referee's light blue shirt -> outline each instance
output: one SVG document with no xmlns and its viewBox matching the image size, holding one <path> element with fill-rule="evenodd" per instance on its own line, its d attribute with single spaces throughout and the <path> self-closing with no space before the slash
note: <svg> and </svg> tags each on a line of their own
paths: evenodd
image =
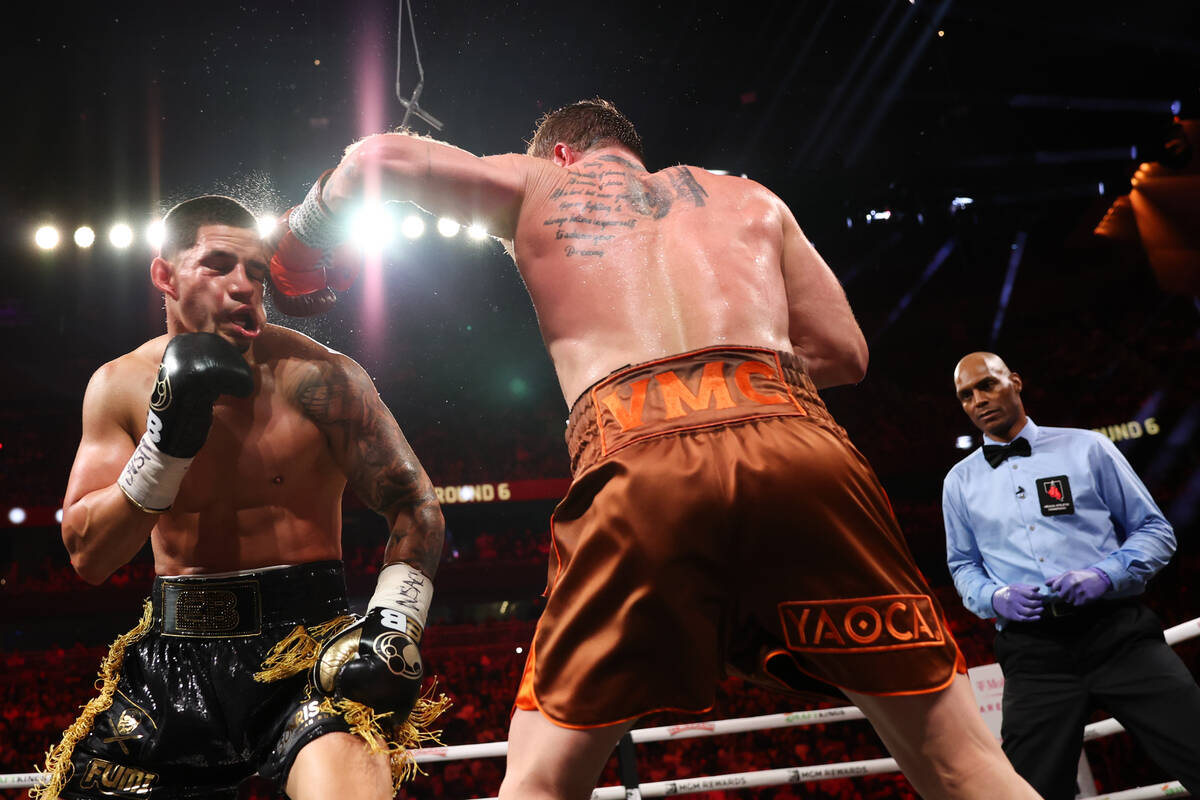
<svg viewBox="0 0 1200 800">
<path fill-rule="evenodd" d="M 1105 598 L 1125 597 L 1143 593 L 1146 582 L 1167 564 L 1177 547 L 1173 529 L 1123 455 L 1105 436 L 1083 429 L 1039 427 L 1029 418 L 1017 437 L 1030 441 L 1031 456 L 1011 456 L 994 470 L 978 448 L 954 466 L 943 481 L 943 507 L 949 570 L 966 607 L 981 618 L 996 617 L 991 597 L 998 588 L 1015 583 L 1033 584 L 1048 592 L 1045 581 L 1066 571 L 1094 566 L 1103 570 L 1113 583 Z M 1044 516 L 1038 480 L 1067 476 L 1074 513 Z M 997 442 L 985 435 L 986 443 Z"/>
</svg>

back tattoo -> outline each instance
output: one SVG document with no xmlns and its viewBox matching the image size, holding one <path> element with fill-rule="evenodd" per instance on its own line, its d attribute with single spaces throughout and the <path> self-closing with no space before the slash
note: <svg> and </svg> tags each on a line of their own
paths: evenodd
<svg viewBox="0 0 1200 800">
<path fill-rule="evenodd" d="M 607 243 L 613 240 L 621 229 L 633 231 L 643 219 L 660 220 L 682 204 L 702 208 L 708 195 L 687 166 L 672 167 L 651 175 L 641 166 L 617 155 L 601 155 L 596 160 L 607 163 L 572 173 L 563 187 L 553 190 L 549 200 L 558 202 L 553 213 L 542 224 L 555 227 L 555 239 L 563 241 L 564 255 L 568 257 L 603 257 Z"/>
</svg>

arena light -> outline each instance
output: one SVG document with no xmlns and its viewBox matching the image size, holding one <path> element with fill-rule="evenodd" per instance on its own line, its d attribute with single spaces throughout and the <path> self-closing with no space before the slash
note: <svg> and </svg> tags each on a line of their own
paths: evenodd
<svg viewBox="0 0 1200 800">
<path fill-rule="evenodd" d="M 91 247 L 95 240 L 95 233 L 93 229 L 87 226 L 81 226 L 75 230 L 73 237 L 75 243 L 78 247 L 86 249 Z"/>
<path fill-rule="evenodd" d="M 421 237 L 425 230 L 425 222 L 421 217 L 415 214 L 411 214 L 403 220 L 401 227 L 401 232 L 406 238 L 414 240 Z"/>
<path fill-rule="evenodd" d="M 56 248 L 59 242 L 59 231 L 54 227 L 49 225 L 45 225 L 40 227 L 36 230 L 34 239 L 36 244 L 40 249 L 49 250 Z"/>
<path fill-rule="evenodd" d="M 121 249 L 129 247 L 133 241 L 133 233 L 130 227 L 123 223 L 118 223 L 111 228 L 109 232 L 109 239 L 111 244 L 115 247 Z"/>
<path fill-rule="evenodd" d="M 482 240 L 488 237 L 488 233 L 481 225 L 473 224 L 468 227 L 467 232 L 469 237 L 475 240 Z"/>
<path fill-rule="evenodd" d="M 278 221 L 274 216 L 266 215 L 262 215 L 257 218 L 257 228 L 260 238 L 267 238 L 274 230 Z"/>
<path fill-rule="evenodd" d="M 974 445 L 974 437 L 967 435 L 961 435 L 956 438 L 955 445 L 956 448 L 962 450 L 970 450 Z"/>
<path fill-rule="evenodd" d="M 350 228 L 352 242 L 362 250 L 374 252 L 382 251 L 394 240 L 396 232 L 395 220 L 383 205 L 365 206 L 352 216 Z"/>
<path fill-rule="evenodd" d="M 161 247 L 165 237 L 165 228 L 162 220 L 157 220 L 149 225 L 145 234 L 147 242 L 156 250 Z"/>
<path fill-rule="evenodd" d="M 58 508 L 55 513 L 55 521 L 60 524 L 62 523 L 63 519 L 63 508 Z"/>
<path fill-rule="evenodd" d="M 469 502 L 473 500 L 475 496 L 475 494 L 473 486 L 467 485 L 459 487 L 459 496 L 461 502 Z"/>
<path fill-rule="evenodd" d="M 437 222 L 437 230 L 443 237 L 450 238 L 458 234 L 462 226 L 457 221 L 447 218 L 440 218 Z"/>
<path fill-rule="evenodd" d="M 26 511 L 20 507 L 12 507 L 8 514 L 8 519 L 11 524 L 16 525 L 24 523 L 27 517 Z"/>
<path fill-rule="evenodd" d="M 515 653 L 519 655 L 524 653 L 524 648 L 518 645 L 515 649 Z"/>
</svg>

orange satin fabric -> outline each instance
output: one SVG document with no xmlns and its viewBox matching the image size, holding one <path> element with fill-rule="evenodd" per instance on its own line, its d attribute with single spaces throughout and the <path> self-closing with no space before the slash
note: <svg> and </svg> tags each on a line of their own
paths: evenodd
<svg viewBox="0 0 1200 800">
<path fill-rule="evenodd" d="M 568 727 L 599 727 L 664 709 L 704 712 L 714 703 L 716 683 L 728 670 L 781 690 L 837 694 L 837 686 L 875 695 L 940 691 L 963 665 L 936 600 L 913 562 L 888 501 L 869 465 L 833 420 L 795 356 L 756 348 L 726 347 L 701 350 L 620 370 L 586 391 L 572 409 L 567 435 L 574 473 L 572 487 L 554 512 L 547 606 L 538 626 L 517 699 L 517 708 L 539 709 L 552 721 Z"/>
</svg>

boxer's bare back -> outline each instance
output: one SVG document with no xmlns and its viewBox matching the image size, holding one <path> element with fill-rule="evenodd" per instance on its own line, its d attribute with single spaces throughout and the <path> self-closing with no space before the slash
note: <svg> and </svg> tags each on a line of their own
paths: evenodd
<svg viewBox="0 0 1200 800">
<path fill-rule="evenodd" d="M 570 405 L 590 384 L 622 366 L 712 345 L 735 344 L 798 352 L 818 386 L 858 381 L 866 367 L 866 346 L 839 282 L 801 231 L 789 209 L 778 197 L 754 181 L 681 165 L 650 173 L 621 146 L 595 148 L 566 163 L 514 154 L 482 158 L 430 141 L 398 134 L 369 138 L 348 156 L 326 187 L 324 198 L 335 209 L 360 192 L 365 174 L 378 167 L 385 185 L 435 212 L 483 221 L 491 233 L 512 242 L 514 259 L 530 293 L 566 401 Z"/>
</svg>

